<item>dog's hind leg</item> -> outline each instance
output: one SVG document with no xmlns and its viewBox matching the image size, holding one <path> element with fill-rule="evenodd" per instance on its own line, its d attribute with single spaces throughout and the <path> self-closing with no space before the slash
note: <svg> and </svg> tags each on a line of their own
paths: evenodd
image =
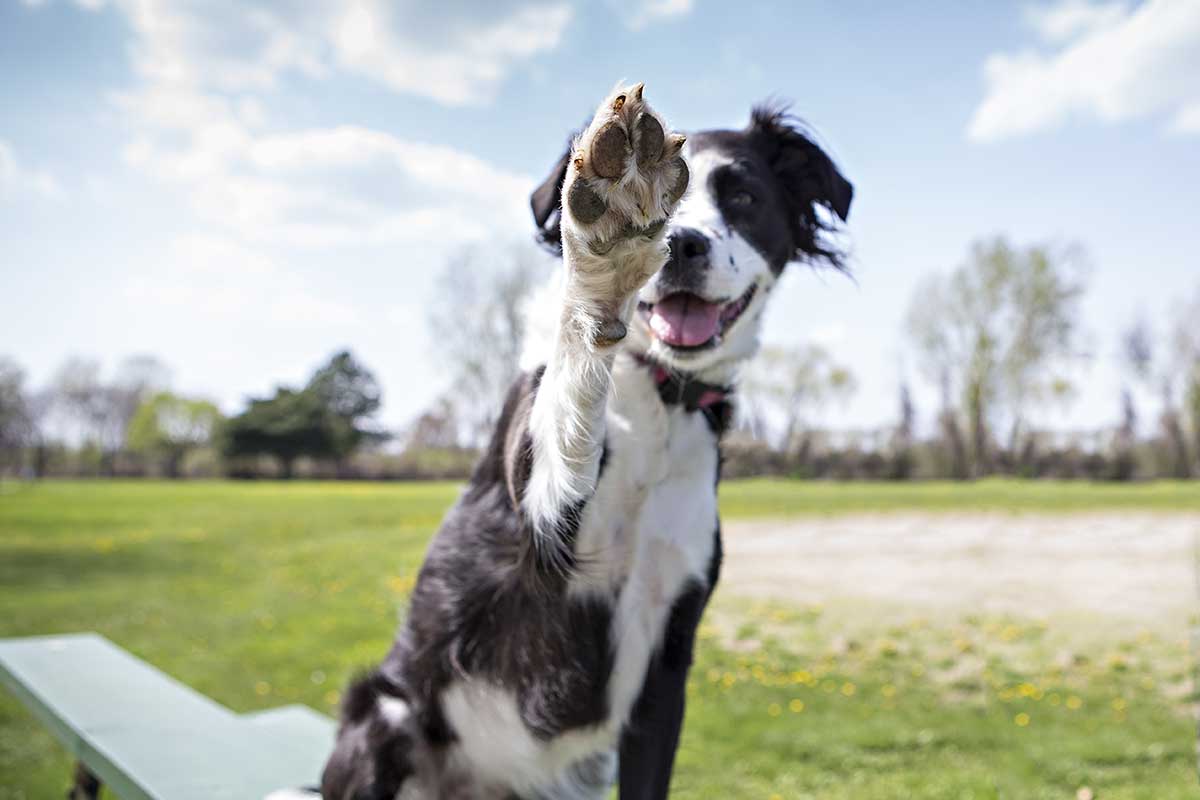
<svg viewBox="0 0 1200 800">
<path fill-rule="evenodd" d="M 591 123 L 574 144 L 562 190 L 562 238 L 566 288 L 552 353 L 537 389 L 529 419 L 530 458 L 517 493 L 540 547 L 550 552 L 561 543 L 560 532 L 575 519 L 596 486 L 604 440 L 604 414 L 616 347 L 626 334 L 639 289 L 662 265 L 669 254 L 662 231 L 688 185 L 688 169 L 680 155 L 685 137 L 669 133 L 665 121 L 644 101 L 642 84 L 616 89 L 599 107 Z"/>
</svg>

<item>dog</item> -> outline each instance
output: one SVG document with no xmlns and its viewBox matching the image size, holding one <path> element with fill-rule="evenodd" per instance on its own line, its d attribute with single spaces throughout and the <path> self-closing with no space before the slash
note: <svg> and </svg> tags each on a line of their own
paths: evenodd
<svg viewBox="0 0 1200 800">
<path fill-rule="evenodd" d="M 637 85 L 615 88 L 530 199 L 539 239 L 563 258 L 556 291 L 538 302 L 523 373 L 509 391 L 490 444 L 429 548 L 402 628 L 381 666 L 353 682 L 344 694 L 336 746 L 323 772 L 321 794 L 327 800 L 450 798 L 457 800 L 556 800 L 605 798 L 615 782 L 622 800 L 660 800 L 667 796 L 684 714 L 686 683 L 699 621 L 717 581 L 722 555 L 717 499 L 721 436 L 733 420 L 736 373 L 757 349 L 764 308 L 785 265 L 799 260 L 842 268 L 845 255 L 833 240 L 848 215 L 854 189 L 810 135 L 779 108 L 757 107 L 746 129 L 674 134 Z"/>
</svg>

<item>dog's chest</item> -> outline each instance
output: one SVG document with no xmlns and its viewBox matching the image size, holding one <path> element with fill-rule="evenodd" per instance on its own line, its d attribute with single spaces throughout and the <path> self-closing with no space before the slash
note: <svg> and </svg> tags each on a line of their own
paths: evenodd
<svg viewBox="0 0 1200 800">
<path fill-rule="evenodd" d="M 716 481 L 719 458 L 717 440 L 702 414 L 663 404 L 644 370 L 634 367 L 627 371 L 615 369 L 613 394 L 608 413 L 607 440 L 609 456 L 595 494 L 583 518 L 577 545 L 582 570 L 571 591 L 617 592 L 613 625 L 614 666 L 609 685 L 610 709 L 615 725 L 623 724 L 639 694 L 650 658 L 661 642 L 676 598 L 694 582 L 706 583 L 714 549 L 717 520 Z"/>
</svg>

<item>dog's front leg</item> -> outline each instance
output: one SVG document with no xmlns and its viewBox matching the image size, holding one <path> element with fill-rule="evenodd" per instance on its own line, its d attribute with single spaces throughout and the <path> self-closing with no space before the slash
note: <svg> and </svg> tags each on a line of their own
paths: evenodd
<svg viewBox="0 0 1200 800">
<path fill-rule="evenodd" d="M 616 90 L 600 105 L 588 129 L 575 141 L 562 192 L 563 213 L 561 227 L 566 285 L 553 351 L 537 389 L 529 419 L 531 459 L 521 501 L 541 548 L 558 545 L 563 525 L 575 519 L 595 488 L 604 441 L 604 414 L 615 351 L 627 332 L 639 289 L 664 263 L 668 254 L 662 231 L 688 185 L 688 169 L 680 155 L 685 137 L 670 133 L 663 119 L 644 102 L 642 84 Z"/>
</svg>

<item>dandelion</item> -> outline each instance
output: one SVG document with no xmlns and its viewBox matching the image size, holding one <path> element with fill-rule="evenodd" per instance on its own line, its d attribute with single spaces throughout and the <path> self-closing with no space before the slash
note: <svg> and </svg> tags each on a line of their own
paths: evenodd
<svg viewBox="0 0 1200 800">
<path fill-rule="evenodd" d="M 805 703 L 801 700 L 797 698 L 790 701 L 788 707 L 791 712 L 797 714 L 803 712 L 805 708 Z"/>
<path fill-rule="evenodd" d="M 271 685 L 265 681 L 257 681 L 254 687 L 255 693 L 260 696 L 264 696 L 270 693 L 271 689 Z"/>
<path fill-rule="evenodd" d="M 1031 721 L 1030 715 L 1024 712 L 1021 712 L 1014 716 L 1014 723 L 1019 727 L 1027 727 Z"/>
<path fill-rule="evenodd" d="M 1079 710 L 1082 706 L 1082 699 L 1073 695 L 1068 697 L 1065 704 L 1068 709 L 1073 710 Z"/>
<path fill-rule="evenodd" d="M 881 694 L 886 698 L 893 698 L 897 693 L 897 689 L 894 685 L 888 684 L 881 687 Z"/>
<path fill-rule="evenodd" d="M 340 693 L 334 689 L 325 694 L 324 699 L 327 705 L 332 706 L 336 706 L 340 699 Z"/>
<path fill-rule="evenodd" d="M 842 685 L 841 690 L 841 694 L 847 697 L 853 696 L 856 692 L 856 685 L 850 682 L 847 682 Z"/>
<path fill-rule="evenodd" d="M 1127 703 L 1125 699 L 1117 697 L 1111 701 L 1111 705 L 1114 711 L 1119 712 L 1123 712 L 1127 707 Z"/>
<path fill-rule="evenodd" d="M 768 706 L 767 713 L 772 717 L 779 717 L 782 713 L 782 708 L 778 703 L 773 703 Z"/>
</svg>

